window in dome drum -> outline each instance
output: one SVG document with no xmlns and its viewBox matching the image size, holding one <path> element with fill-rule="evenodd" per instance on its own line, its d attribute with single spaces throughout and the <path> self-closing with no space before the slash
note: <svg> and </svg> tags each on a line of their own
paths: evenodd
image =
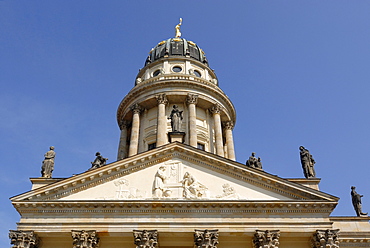
<svg viewBox="0 0 370 248">
<path fill-rule="evenodd" d="M 191 57 L 198 60 L 200 59 L 199 54 L 199 52 L 197 48 L 193 46 L 189 46 L 189 50 L 190 54 Z"/>
<path fill-rule="evenodd" d="M 171 42 L 171 54 L 174 55 L 183 55 L 183 44 L 179 42 Z"/>
</svg>

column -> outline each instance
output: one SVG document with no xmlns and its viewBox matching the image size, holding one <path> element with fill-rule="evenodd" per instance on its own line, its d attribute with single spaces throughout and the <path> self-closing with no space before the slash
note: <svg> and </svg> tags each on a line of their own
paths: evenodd
<svg viewBox="0 0 370 248">
<path fill-rule="evenodd" d="M 165 113 L 165 107 L 168 102 L 165 94 L 160 94 L 156 96 L 156 97 L 158 105 L 157 122 L 157 137 L 156 146 L 158 147 L 163 145 L 167 143 L 167 135 L 166 137 L 167 129 L 167 119 Z"/>
<path fill-rule="evenodd" d="M 220 113 L 221 111 L 221 106 L 217 104 L 215 104 L 211 109 L 210 111 L 213 113 L 214 123 L 215 136 L 216 144 L 216 154 L 220 156 L 224 156 L 223 147 L 223 143 L 222 130 Z"/>
<path fill-rule="evenodd" d="M 142 107 L 138 104 L 136 102 L 131 108 L 131 109 L 133 113 L 132 126 L 131 131 L 131 135 L 129 147 L 129 153 L 128 155 L 129 157 L 137 154 L 138 152 L 139 133 L 140 125 L 140 112 L 142 111 Z"/>
<path fill-rule="evenodd" d="M 253 242 L 254 248 L 277 248 L 279 247 L 279 243 L 280 231 L 278 230 L 256 230 L 256 231 L 253 238 Z"/>
<path fill-rule="evenodd" d="M 328 229 L 326 230 L 316 230 L 316 231 L 313 236 L 311 241 L 312 243 L 312 247 L 315 248 L 319 248 L 323 247 L 328 248 L 339 248 L 339 236 L 338 238 L 339 229 L 332 230 Z"/>
<path fill-rule="evenodd" d="M 118 151 L 117 160 L 119 160 L 123 159 L 127 157 L 127 127 L 129 126 L 129 122 L 125 120 L 122 120 L 120 123 L 120 128 L 121 132 L 120 136 L 119 147 Z"/>
<path fill-rule="evenodd" d="M 219 238 L 218 230 L 199 230 L 195 229 L 194 236 L 194 247 L 197 248 L 217 248 L 218 243 L 219 245 L 218 236 Z"/>
<path fill-rule="evenodd" d="M 71 233 L 73 241 L 73 248 L 97 248 L 99 245 L 99 240 L 100 240 L 95 230 L 91 230 L 87 231 L 83 230 L 72 230 Z"/>
<path fill-rule="evenodd" d="M 189 145 L 195 147 L 197 147 L 197 139 L 196 120 L 196 106 L 198 98 L 198 95 L 192 94 L 188 94 L 186 101 L 188 105 L 189 113 Z"/>
<path fill-rule="evenodd" d="M 136 246 L 136 248 L 154 248 L 157 246 L 158 242 L 158 235 L 157 230 L 133 230 L 134 242 L 134 243 Z"/>
<path fill-rule="evenodd" d="M 39 240 L 38 236 L 33 232 L 35 231 L 22 231 L 10 230 L 9 233 L 10 243 L 11 241 L 12 248 L 37 248 L 39 244 Z"/>
<path fill-rule="evenodd" d="M 235 160 L 235 152 L 234 147 L 233 136 L 232 131 L 234 127 L 234 123 L 232 121 L 228 121 L 224 123 L 225 133 L 226 139 L 226 143 L 227 149 L 228 159 L 236 161 Z"/>
</svg>

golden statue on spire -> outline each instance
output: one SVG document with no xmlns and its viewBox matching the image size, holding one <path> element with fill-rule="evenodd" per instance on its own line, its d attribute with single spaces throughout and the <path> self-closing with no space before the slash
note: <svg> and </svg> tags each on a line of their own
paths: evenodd
<svg viewBox="0 0 370 248">
<path fill-rule="evenodd" d="M 180 27 L 182 24 L 182 18 L 180 18 L 180 21 L 178 25 L 176 25 L 175 29 L 176 33 L 175 37 L 177 38 L 181 37 Z"/>
</svg>

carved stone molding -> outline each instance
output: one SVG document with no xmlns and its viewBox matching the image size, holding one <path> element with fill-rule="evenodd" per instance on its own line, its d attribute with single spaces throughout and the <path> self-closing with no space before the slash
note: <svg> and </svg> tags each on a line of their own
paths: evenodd
<svg viewBox="0 0 370 248">
<path fill-rule="evenodd" d="M 143 107 L 142 107 L 137 103 L 133 104 L 130 108 L 132 112 L 133 111 L 134 114 L 140 114 L 140 112 L 144 110 Z"/>
<path fill-rule="evenodd" d="M 158 104 L 167 104 L 168 102 L 166 95 L 167 94 L 162 93 L 164 94 L 160 94 L 156 95 L 156 99 Z"/>
<path fill-rule="evenodd" d="M 99 245 L 99 238 L 95 230 L 91 230 L 87 231 L 83 230 L 72 230 L 71 233 L 73 241 L 73 248 L 97 248 Z"/>
<path fill-rule="evenodd" d="M 134 243 L 136 246 L 136 248 L 153 248 L 157 246 L 158 242 L 158 235 L 157 230 L 133 230 L 134 242 Z"/>
<path fill-rule="evenodd" d="M 339 229 L 332 230 L 328 229 L 326 230 L 316 230 L 316 231 L 313 236 L 312 241 L 312 247 L 315 248 L 339 248 Z"/>
<path fill-rule="evenodd" d="M 221 110 L 221 106 L 218 104 L 214 104 L 210 110 L 211 113 L 216 114 L 220 114 Z"/>
<path fill-rule="evenodd" d="M 223 123 L 225 129 L 230 130 L 232 130 L 234 127 L 234 122 L 232 121 L 227 121 Z"/>
<path fill-rule="evenodd" d="M 199 230 L 195 229 L 194 236 L 194 247 L 197 248 L 217 248 L 217 246 L 219 243 L 218 239 L 219 235 L 218 233 L 218 229 L 214 230 L 206 230 L 208 229 L 203 230 Z"/>
<path fill-rule="evenodd" d="M 13 248 L 37 248 L 39 243 L 39 240 L 37 236 L 34 232 L 35 231 L 20 231 L 10 230 L 9 232 L 9 236 L 12 247 Z"/>
<path fill-rule="evenodd" d="M 279 243 L 280 231 L 278 230 L 256 230 L 253 239 L 254 248 L 277 248 L 279 247 Z"/>
<path fill-rule="evenodd" d="M 197 104 L 198 96 L 199 95 L 193 94 L 188 94 L 186 99 L 186 103 L 189 104 Z"/>
</svg>

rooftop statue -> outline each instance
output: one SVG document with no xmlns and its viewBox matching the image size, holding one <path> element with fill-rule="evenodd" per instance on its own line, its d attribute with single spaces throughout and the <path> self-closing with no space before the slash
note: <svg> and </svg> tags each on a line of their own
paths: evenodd
<svg viewBox="0 0 370 248">
<path fill-rule="evenodd" d="M 180 27 L 182 24 L 182 18 L 180 18 L 180 20 L 179 24 L 176 25 L 175 28 L 176 33 L 175 36 L 177 38 L 181 37 Z"/>
<path fill-rule="evenodd" d="M 95 169 L 103 166 L 106 165 L 106 160 L 107 162 L 108 158 L 104 158 L 100 153 L 101 152 L 97 152 L 95 155 L 96 157 L 94 161 L 92 163 L 91 161 L 92 167 L 91 166 L 90 171 L 91 169 Z"/>
<path fill-rule="evenodd" d="M 300 157 L 303 170 L 305 178 L 315 178 L 316 176 L 316 174 L 314 168 L 315 163 L 316 163 L 309 151 L 309 150 L 305 148 L 302 146 L 299 147 L 300 153 Z"/>
<path fill-rule="evenodd" d="M 172 120 L 171 121 L 172 132 L 180 132 L 181 121 L 183 118 L 183 111 L 181 111 L 179 110 L 177 105 L 173 105 L 173 108 L 169 117 L 167 118 Z"/>
<path fill-rule="evenodd" d="M 363 213 L 362 210 L 362 205 L 361 198 L 364 196 L 359 194 L 355 191 L 355 188 L 357 187 L 352 186 L 351 189 L 351 191 L 352 203 L 358 217 L 365 216 L 367 216 L 367 213 Z"/>
<path fill-rule="evenodd" d="M 41 177 L 46 178 L 51 178 L 54 167 L 54 160 L 56 153 L 54 152 L 54 148 L 55 147 L 51 146 L 49 151 L 44 155 L 45 158 L 42 163 L 41 173 Z"/>
</svg>

